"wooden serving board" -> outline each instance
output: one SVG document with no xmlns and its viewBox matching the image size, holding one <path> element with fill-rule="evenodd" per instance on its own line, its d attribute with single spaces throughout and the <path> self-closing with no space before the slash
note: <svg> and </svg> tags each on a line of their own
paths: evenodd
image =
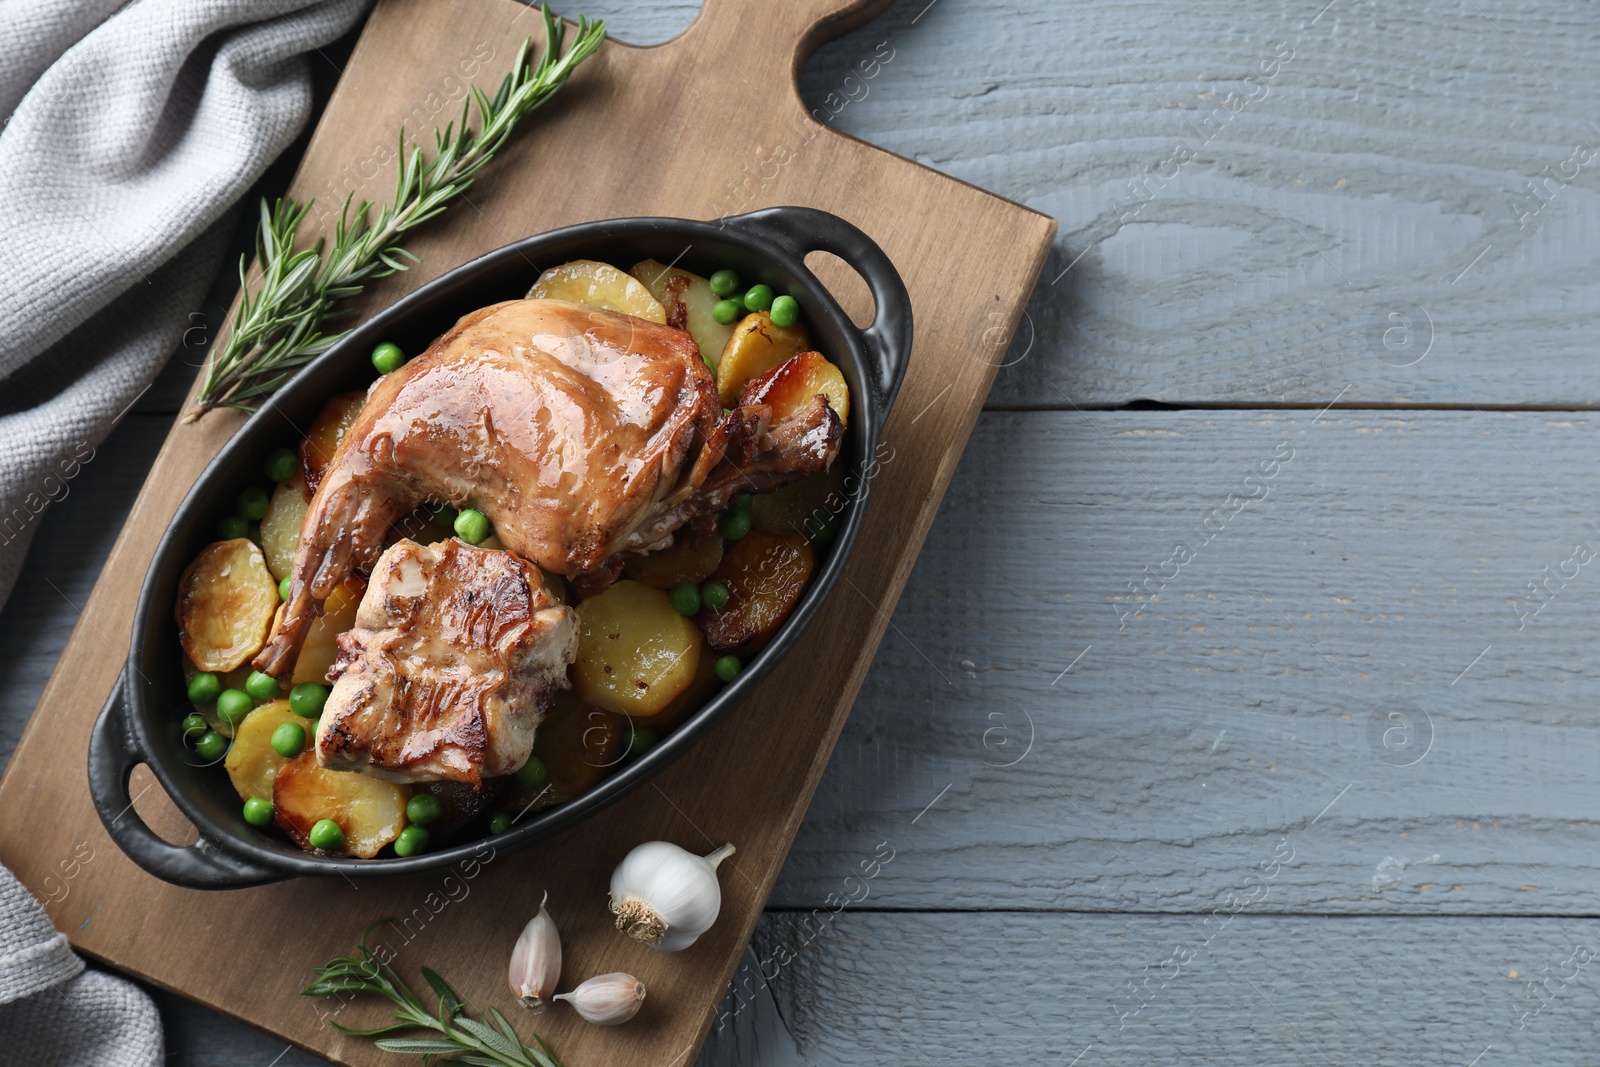
<svg viewBox="0 0 1600 1067">
<path fill-rule="evenodd" d="M 365 924 L 384 915 L 405 919 L 380 935 L 408 976 L 424 963 L 446 974 L 474 1006 L 493 1004 L 549 1041 L 568 1066 L 692 1063 L 758 918 L 942 496 L 1050 244 L 1053 220 L 818 125 L 799 100 L 794 73 L 817 43 L 867 20 L 887 4 L 857 0 L 713 0 L 681 38 L 649 49 L 609 42 L 481 175 L 466 199 L 412 245 L 423 264 L 374 287 L 365 299 L 369 310 L 480 254 L 525 236 L 571 223 L 627 215 L 714 217 L 784 203 L 816 206 L 846 217 L 875 237 L 902 271 L 916 308 L 916 350 L 886 431 L 884 457 L 863 531 L 843 580 L 801 642 L 760 690 L 676 765 L 611 808 L 558 837 L 468 868 L 391 881 L 301 880 L 227 893 L 180 890 L 143 873 L 106 838 L 85 789 L 88 732 L 126 656 L 134 602 L 156 543 L 189 485 L 241 420 L 229 412 L 173 428 L 0 785 L 0 858 L 36 893 L 82 952 L 268 1030 L 342 1064 L 394 1061 L 325 1024 L 371 1025 L 382 1005 L 311 1000 L 296 993 L 319 963 L 350 950 Z M 308 147 L 291 193 L 336 206 L 347 189 L 380 199 L 392 188 L 392 133 L 401 122 L 414 132 L 454 117 L 467 79 L 492 88 L 524 36 L 540 32 L 537 14 L 511 0 L 381 0 Z M 704 851 L 731 840 L 739 852 L 722 866 L 723 913 L 715 927 L 687 952 L 666 956 L 627 941 L 611 927 L 604 900 L 611 868 L 632 845 L 657 837 Z M 650 994 L 640 1017 L 622 1028 L 592 1028 L 564 1008 L 531 1018 L 514 1003 L 504 980 L 510 945 L 545 890 L 564 937 L 566 988 L 595 973 L 624 969 L 645 980 Z M 194 832 L 141 767 L 132 783 L 138 812 L 169 840 L 192 841 Z M 862 281 L 834 260 L 815 267 L 860 322 L 871 315 Z"/>
</svg>

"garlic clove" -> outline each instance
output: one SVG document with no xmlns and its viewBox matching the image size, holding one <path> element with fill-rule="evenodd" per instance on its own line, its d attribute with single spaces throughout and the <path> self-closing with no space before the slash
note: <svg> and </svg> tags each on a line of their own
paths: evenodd
<svg viewBox="0 0 1600 1067">
<path fill-rule="evenodd" d="M 639 845 L 627 854 L 612 875 L 610 898 L 617 928 L 633 939 L 671 953 L 688 947 L 713 924 L 720 911 L 721 895 L 716 870 L 721 861 L 736 851 L 730 843 L 702 858 L 670 842 L 656 841 Z"/>
<path fill-rule="evenodd" d="M 536 915 L 526 924 L 513 949 L 509 971 L 509 983 L 513 992 L 526 1007 L 542 1010 L 558 983 L 562 965 L 562 951 L 557 929 L 545 906 L 548 896 L 546 891 Z"/>
<path fill-rule="evenodd" d="M 597 1025 L 617 1025 L 632 1019 L 642 1007 L 646 994 L 645 984 L 633 976 L 622 972 L 614 972 L 589 978 L 569 993 L 557 995 L 551 999 L 568 1001 L 582 1018 Z"/>
</svg>

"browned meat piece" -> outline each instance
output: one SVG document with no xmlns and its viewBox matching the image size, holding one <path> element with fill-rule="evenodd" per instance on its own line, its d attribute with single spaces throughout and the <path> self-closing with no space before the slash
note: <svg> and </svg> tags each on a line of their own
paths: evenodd
<svg viewBox="0 0 1600 1067">
<path fill-rule="evenodd" d="M 340 654 L 330 675 L 336 678 L 317 729 L 316 749 L 319 762 L 332 769 L 362 771 L 394 781 L 449 780 L 473 784 L 518 770 L 531 754 L 534 736 L 556 690 L 567 686 L 567 667 L 577 649 L 577 614 L 550 596 L 537 569 L 508 552 L 476 548 L 453 539 L 427 547 L 403 539 L 382 553 L 356 615 L 354 628 L 339 637 Z"/>
<path fill-rule="evenodd" d="M 645 553 L 667 547 L 675 531 L 697 519 L 705 528 L 699 533 L 708 533 L 716 516 L 738 494 L 770 492 L 806 474 L 827 470 L 838 455 L 843 428 L 824 396 L 818 395 L 809 406 L 777 424 L 770 423 L 771 409 L 765 405 L 741 405 L 726 414 L 713 432 L 711 444 L 702 450 L 697 465 L 677 491 L 652 505 L 619 551 Z"/>
<path fill-rule="evenodd" d="M 275 632 L 253 665 L 281 679 L 290 672 L 307 627 L 332 589 L 345 577 L 372 567 L 393 522 L 430 501 L 476 507 L 488 516 L 505 548 L 549 571 L 570 577 L 598 569 L 616 554 L 664 548 L 678 527 L 721 508 L 738 491 L 757 491 L 827 467 L 837 454 L 842 428 L 825 403 L 779 426 L 769 426 L 770 408 L 751 405 L 724 415 L 713 380 L 690 335 L 672 327 L 565 301 L 532 299 L 495 304 L 466 316 L 421 356 L 375 383 L 359 416 L 343 438 L 309 506 L 291 577 L 289 598 Z"/>
</svg>

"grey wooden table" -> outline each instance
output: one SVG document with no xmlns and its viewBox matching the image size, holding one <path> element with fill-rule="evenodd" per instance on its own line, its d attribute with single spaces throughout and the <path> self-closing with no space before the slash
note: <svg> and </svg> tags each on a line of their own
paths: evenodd
<svg viewBox="0 0 1600 1067">
<path fill-rule="evenodd" d="M 702 1062 L 763 1064 L 1576 1064 L 1593 1062 L 1600 910 L 1600 576 L 1600 369 L 1593 358 L 1600 307 L 1600 11 L 1575 0 L 1380 5 L 1356 0 L 1162 4 L 1082 0 L 911 0 L 819 53 L 803 75 L 808 97 L 842 129 L 1057 216 L 1058 245 L 757 935 L 760 955 L 785 942 L 798 954 L 768 985 L 749 970 Z M 0 745 L 13 746 L 188 380 L 180 366 L 144 399 L 45 521 L 27 573 L 4 613 Z M 164 997 L 172 1061 L 201 1065 L 315 1062 L 208 1012 Z M 624 40 L 664 40 L 690 19 L 692 2 L 635 10 L 594 2 Z M 896 850 L 863 901 L 836 915 L 814 912 L 885 840 Z"/>
</svg>

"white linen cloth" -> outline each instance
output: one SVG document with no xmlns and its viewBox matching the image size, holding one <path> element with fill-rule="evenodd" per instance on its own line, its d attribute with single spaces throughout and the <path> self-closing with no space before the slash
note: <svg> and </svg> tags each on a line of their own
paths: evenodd
<svg viewBox="0 0 1600 1067">
<path fill-rule="evenodd" d="M 366 8 L 361 0 L 0 0 L 0 270 L 0 601 L 9 594 L 42 509 L 65 493 L 65 484 L 175 349 L 215 275 L 232 226 L 229 210 L 306 123 L 311 105 L 309 53 L 343 35 Z"/>
</svg>

